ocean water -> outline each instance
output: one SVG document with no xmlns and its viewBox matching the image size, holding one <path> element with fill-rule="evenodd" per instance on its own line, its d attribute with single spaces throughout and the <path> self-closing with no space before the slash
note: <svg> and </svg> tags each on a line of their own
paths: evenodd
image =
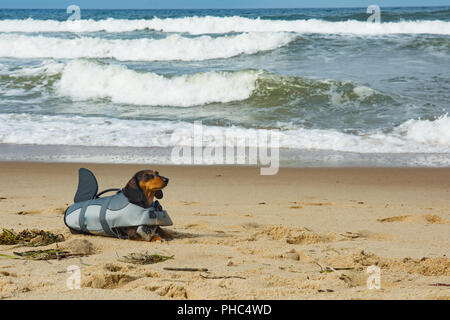
<svg viewBox="0 0 450 320">
<path fill-rule="evenodd" d="M 200 120 L 210 135 L 231 132 L 245 136 L 257 130 L 279 130 L 281 164 L 285 166 L 450 166 L 450 7 L 382 8 L 381 23 L 368 23 L 366 8 L 324 9 L 176 10 L 81 10 L 81 20 L 70 21 L 65 10 L 0 10 L 0 160 L 125 162 L 130 163 L 170 163 L 170 151 L 173 146 L 190 143 L 192 124 Z"/>
</svg>

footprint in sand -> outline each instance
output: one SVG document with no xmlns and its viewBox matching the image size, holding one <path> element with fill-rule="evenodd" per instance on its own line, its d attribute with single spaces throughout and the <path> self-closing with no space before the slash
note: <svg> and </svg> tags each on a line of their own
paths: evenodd
<svg viewBox="0 0 450 320">
<path fill-rule="evenodd" d="M 19 215 L 24 215 L 35 214 L 39 214 L 43 213 L 43 210 L 29 210 L 27 211 L 20 211 L 16 213 Z"/>
<path fill-rule="evenodd" d="M 83 287 L 87 287 L 101 289 L 113 289 L 122 287 L 128 283 L 133 281 L 139 279 L 139 277 L 133 276 L 127 274 L 121 273 L 104 273 L 95 273 L 87 276 L 82 284 Z"/>
<path fill-rule="evenodd" d="M 242 226 L 243 227 L 246 229 L 256 229 L 260 227 L 260 225 L 254 222 L 246 222 L 248 223 L 243 223 Z"/>
<path fill-rule="evenodd" d="M 406 215 L 400 216 L 396 216 L 384 218 L 377 219 L 378 222 L 386 223 L 395 222 L 423 222 L 431 224 L 446 224 L 447 222 L 443 219 L 437 215 L 429 214 L 423 214 L 425 215 L 417 216 Z"/>
<path fill-rule="evenodd" d="M 173 230 L 170 230 L 170 233 L 174 240 L 175 239 L 190 239 L 199 237 L 199 235 L 198 234 L 182 232 L 177 231 Z"/>
<path fill-rule="evenodd" d="M 289 206 L 290 209 L 302 209 L 303 207 L 302 205 L 298 205 L 298 202 L 294 201 L 290 201 L 289 203 L 293 205 Z"/>
<path fill-rule="evenodd" d="M 207 213 L 202 213 L 198 212 L 193 214 L 195 216 L 217 216 L 217 214 Z"/>
<path fill-rule="evenodd" d="M 192 223 L 194 224 L 189 224 L 184 227 L 187 229 L 195 229 L 204 230 L 209 229 L 209 225 L 205 223 Z"/>
<path fill-rule="evenodd" d="M 67 208 L 68 207 L 57 207 L 49 209 L 49 213 L 62 214 L 64 214 Z"/>
<path fill-rule="evenodd" d="M 328 202 L 308 202 L 310 203 L 305 203 L 305 205 L 314 206 L 330 206 L 335 204 Z"/>
<path fill-rule="evenodd" d="M 309 259 L 309 257 L 307 255 L 300 251 L 293 249 L 291 249 L 291 250 L 277 256 L 275 256 L 275 258 L 280 259 L 288 259 L 296 261 L 308 261 Z"/>
<path fill-rule="evenodd" d="M 300 209 L 304 207 L 302 206 L 329 206 L 336 205 L 336 204 L 329 202 L 303 202 L 291 201 L 290 204 L 293 204 L 288 208 L 296 209 Z"/>
<path fill-rule="evenodd" d="M 99 253 L 99 250 L 95 248 L 94 244 L 90 241 L 85 239 L 74 239 L 61 244 L 62 248 L 67 250 L 73 253 L 79 254 L 90 255 L 97 253 Z"/>
<path fill-rule="evenodd" d="M 8 277 L 17 277 L 17 274 L 15 273 L 10 272 L 6 271 L 0 271 L 0 278 L 1 276 Z"/>
<path fill-rule="evenodd" d="M 322 234 L 316 233 L 306 228 L 302 227 L 269 226 L 259 226 L 257 232 L 253 233 L 250 238 L 254 240 L 262 236 L 267 236 L 275 240 L 283 240 L 289 244 L 311 244 L 327 242 L 331 242 L 336 240 L 336 236 L 332 233 Z"/>
<path fill-rule="evenodd" d="M 92 266 L 85 269 L 83 274 L 86 274 L 82 283 L 82 287 L 87 287 L 101 289 L 110 289 L 121 288 L 129 283 L 142 278 L 153 278 L 161 276 L 157 273 L 148 271 L 138 267 L 130 265 L 123 265 L 108 263 L 107 264 Z"/>
<path fill-rule="evenodd" d="M 418 259 L 413 259 L 409 257 L 402 258 L 382 257 L 366 251 L 361 251 L 354 253 L 337 255 L 328 258 L 327 261 L 322 261 L 323 265 L 333 266 L 333 268 L 342 267 L 351 267 L 355 270 L 361 269 L 365 269 L 370 265 L 378 265 L 384 270 L 388 271 L 403 272 L 407 274 L 411 274 L 413 273 L 428 276 L 450 276 L 450 259 L 443 257 L 439 257 L 431 258 L 425 257 Z"/>
<path fill-rule="evenodd" d="M 175 284 L 167 284 L 169 285 L 161 286 L 156 285 L 152 286 L 146 286 L 145 289 L 149 291 L 156 292 L 158 295 L 170 298 L 177 299 L 187 299 L 192 298 L 192 292 L 191 292 L 183 286 Z"/>
<path fill-rule="evenodd" d="M 349 200 L 350 202 L 354 202 L 358 204 L 364 204 L 364 202 L 363 201 L 353 200 Z"/>
<path fill-rule="evenodd" d="M 180 203 L 184 204 L 182 205 L 190 206 L 194 206 L 201 205 L 201 203 L 200 202 L 190 201 L 180 201 Z"/>
<path fill-rule="evenodd" d="M 407 220 L 407 219 L 411 217 L 408 215 L 404 215 L 406 216 L 396 216 L 390 217 L 379 219 L 376 220 L 379 222 L 385 223 L 388 222 L 399 222 Z"/>
<path fill-rule="evenodd" d="M 437 215 L 429 214 L 424 214 L 423 217 L 426 221 L 427 222 L 433 224 L 444 224 L 449 223 Z"/>
<path fill-rule="evenodd" d="M 16 214 L 21 215 L 29 215 L 46 213 L 51 214 L 64 214 L 66 209 L 66 207 L 51 207 L 49 208 L 37 210 L 26 210 L 17 212 Z"/>
<path fill-rule="evenodd" d="M 360 239 L 370 239 L 383 241 L 384 240 L 390 240 L 394 237 L 391 235 L 383 234 L 379 233 L 375 233 L 367 230 L 360 230 L 362 231 L 354 232 L 348 232 L 342 233 L 339 235 L 343 237 L 342 241 L 347 239 L 349 240 Z"/>
</svg>

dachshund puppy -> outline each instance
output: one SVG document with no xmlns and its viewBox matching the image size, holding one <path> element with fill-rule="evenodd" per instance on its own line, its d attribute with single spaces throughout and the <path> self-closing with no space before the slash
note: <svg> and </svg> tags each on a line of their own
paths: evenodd
<svg viewBox="0 0 450 320">
<path fill-rule="evenodd" d="M 159 171 L 147 170 L 143 170 L 136 173 L 130 180 L 122 190 L 123 194 L 129 201 L 129 202 L 142 207 L 147 208 L 151 206 L 155 197 L 158 199 L 163 199 L 163 194 L 162 189 L 167 186 L 169 179 L 159 175 Z M 143 226 L 137 227 L 120 228 L 128 235 L 128 239 L 152 241 L 162 239 L 160 238 L 169 239 L 173 237 L 161 228 L 159 227 L 154 227 Z"/>
<path fill-rule="evenodd" d="M 164 177 L 160 176 L 158 171 L 148 170 L 143 170 L 136 173 L 122 190 L 123 194 L 127 197 L 130 202 L 139 206 L 146 208 L 150 207 L 153 202 L 154 196 L 158 199 L 163 199 L 163 194 L 162 189 L 168 185 L 169 179 Z"/>
</svg>

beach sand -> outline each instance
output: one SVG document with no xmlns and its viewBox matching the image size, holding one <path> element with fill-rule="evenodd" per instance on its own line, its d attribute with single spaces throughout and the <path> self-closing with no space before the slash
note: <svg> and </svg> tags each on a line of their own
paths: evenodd
<svg viewBox="0 0 450 320">
<path fill-rule="evenodd" d="M 46 261 L 16 260 L 0 257 L 0 298 L 25 299 L 366 299 L 450 299 L 450 288 L 442 284 L 450 284 L 450 169 L 347 168 L 281 169 L 275 176 L 259 176 L 259 169 L 254 167 L 121 165 L 36 163 L 0 163 L 0 227 L 21 231 L 25 229 L 41 229 L 63 234 L 66 240 L 58 244 L 58 248 L 67 248 L 75 252 L 92 252 L 89 256 Z M 150 242 L 122 240 L 98 236 L 72 235 L 63 223 L 63 211 L 72 203 L 77 183 L 77 169 L 86 166 L 96 174 L 101 190 L 113 187 L 122 187 L 135 172 L 143 168 L 159 169 L 161 175 L 171 178 L 162 203 L 175 224 L 164 229 L 176 235 L 174 240 Z M 117 260 L 133 252 L 174 256 L 173 260 L 147 265 L 134 265 Z M 71 264 L 81 267 L 81 289 L 70 290 L 65 283 L 70 275 L 65 271 Z M 366 284 L 368 278 L 367 267 L 375 265 L 381 268 L 381 288 L 369 290 Z M 56 248 L 56 243 L 45 247 L 34 248 L 0 245 L 0 253 L 10 255 L 31 249 Z M 209 272 L 166 271 L 165 267 L 207 268 Z"/>
</svg>

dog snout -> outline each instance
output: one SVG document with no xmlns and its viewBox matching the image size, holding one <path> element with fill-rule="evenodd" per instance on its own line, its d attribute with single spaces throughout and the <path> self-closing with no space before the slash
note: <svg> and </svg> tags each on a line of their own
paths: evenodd
<svg viewBox="0 0 450 320">
<path fill-rule="evenodd" d="M 161 178 L 164 184 L 165 183 L 167 185 L 169 181 L 169 179 L 164 177 L 161 177 Z"/>
</svg>

